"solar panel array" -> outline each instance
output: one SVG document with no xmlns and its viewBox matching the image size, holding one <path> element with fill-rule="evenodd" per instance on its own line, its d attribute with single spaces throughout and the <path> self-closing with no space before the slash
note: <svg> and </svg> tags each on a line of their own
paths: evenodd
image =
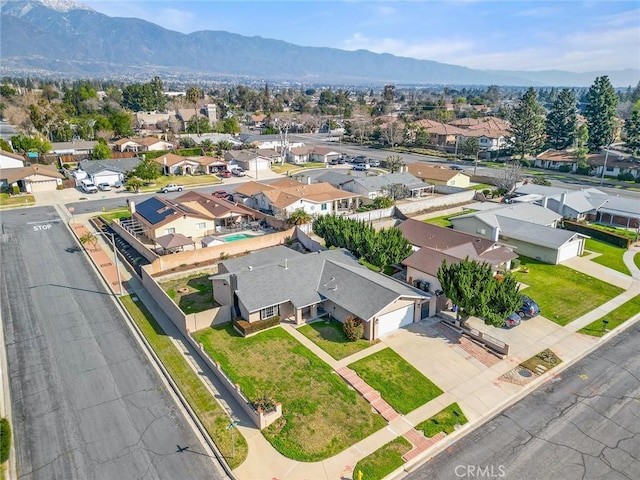
<svg viewBox="0 0 640 480">
<path fill-rule="evenodd" d="M 153 197 L 136 205 L 136 211 L 151 224 L 154 225 L 160 223 L 168 216 L 174 214 L 176 210 L 167 206 L 157 198 Z"/>
</svg>

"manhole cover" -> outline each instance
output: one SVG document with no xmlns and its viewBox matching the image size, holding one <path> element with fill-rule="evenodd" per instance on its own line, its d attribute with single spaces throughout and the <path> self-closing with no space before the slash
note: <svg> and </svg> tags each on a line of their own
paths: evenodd
<svg viewBox="0 0 640 480">
<path fill-rule="evenodd" d="M 524 369 L 522 369 L 518 371 L 518 374 L 523 377 L 528 378 L 532 376 L 533 375 L 531 371 Z"/>
</svg>

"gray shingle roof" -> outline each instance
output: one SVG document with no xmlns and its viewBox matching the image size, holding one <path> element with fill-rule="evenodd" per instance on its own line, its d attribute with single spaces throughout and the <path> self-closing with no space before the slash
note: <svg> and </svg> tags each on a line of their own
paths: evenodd
<svg viewBox="0 0 640 480">
<path fill-rule="evenodd" d="M 130 158 L 113 159 L 97 160 L 82 160 L 79 165 L 82 170 L 91 175 L 107 170 L 120 173 L 125 173 L 134 169 L 140 164 L 141 159 L 137 157 Z"/>
<path fill-rule="evenodd" d="M 500 226 L 500 218 L 507 218 L 518 219 L 529 223 L 533 223 L 543 225 L 549 225 L 562 218 L 563 216 L 551 210 L 537 205 L 526 203 L 514 203 L 516 204 L 501 205 L 500 207 L 491 209 L 486 211 L 476 212 L 458 216 L 452 218 L 451 221 L 455 226 L 456 221 L 460 219 L 475 217 L 489 226 L 494 227 Z"/>
<path fill-rule="evenodd" d="M 517 240 L 549 248 L 557 249 L 566 243 L 575 236 L 582 236 L 575 232 L 522 221 L 504 217 L 500 219 L 500 225 L 501 235 L 511 239 Z"/>
<path fill-rule="evenodd" d="M 337 188 L 341 188 L 345 184 L 354 181 L 355 177 L 345 174 L 337 172 L 331 171 L 318 176 L 315 180 L 319 183 L 325 182 L 330 184 Z"/>
<path fill-rule="evenodd" d="M 383 175 L 354 178 L 354 181 L 370 192 L 377 192 L 389 186 L 398 184 L 406 186 L 409 189 L 416 189 L 428 187 L 428 185 L 409 173 L 405 172 Z"/>
<path fill-rule="evenodd" d="M 222 261 L 221 263 L 228 272 L 235 273 L 248 269 L 250 265 L 253 268 L 258 268 L 280 264 L 286 259 L 292 259 L 304 254 L 282 245 L 278 245 L 273 247 L 254 251 L 240 257 L 235 258 Z"/>
<path fill-rule="evenodd" d="M 403 283 L 372 271 L 361 265 L 347 250 L 341 249 L 327 250 L 317 253 L 296 255 L 280 250 L 287 247 L 275 247 L 256 252 L 258 256 L 251 258 L 254 254 L 234 259 L 234 264 L 230 265 L 237 277 L 237 296 L 248 311 L 253 312 L 266 307 L 290 301 L 297 309 L 319 302 L 324 298 L 328 298 L 360 318 L 367 320 L 401 296 L 420 298 L 429 298 L 426 294 Z M 243 262 L 244 268 L 236 261 L 249 258 Z M 286 265 L 282 256 L 286 252 Z"/>
</svg>

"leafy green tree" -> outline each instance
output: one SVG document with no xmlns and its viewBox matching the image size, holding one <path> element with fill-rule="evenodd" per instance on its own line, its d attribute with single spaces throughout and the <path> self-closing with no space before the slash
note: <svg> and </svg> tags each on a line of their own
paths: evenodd
<svg viewBox="0 0 640 480">
<path fill-rule="evenodd" d="M 522 304 L 522 297 L 518 290 L 518 284 L 514 277 L 507 273 L 498 278 L 493 275 L 492 268 L 489 263 L 481 263 L 467 258 L 457 263 L 448 264 L 444 260 L 438 271 L 437 276 L 445 294 L 457 307 L 457 320 L 464 324 L 471 315 L 482 319 L 487 323 L 498 327 L 502 325 L 506 317 L 516 310 Z"/>
<path fill-rule="evenodd" d="M 634 156 L 637 156 L 638 152 L 640 149 L 640 110 L 633 110 L 628 118 L 625 122 L 624 128 L 625 134 L 625 143 L 626 147 L 632 151 Z"/>
<path fill-rule="evenodd" d="M 222 123 L 222 133 L 228 133 L 233 134 L 240 133 L 241 129 L 236 116 L 225 119 Z"/>
<path fill-rule="evenodd" d="M 383 189 L 384 194 L 392 200 L 396 200 L 403 199 L 409 197 L 411 193 L 409 189 L 403 184 L 392 184 Z M 377 208 L 387 208 L 393 205 L 393 201 L 389 205 L 382 207 Z"/>
<path fill-rule="evenodd" d="M 140 187 L 144 185 L 144 181 L 139 178 L 134 176 L 130 176 L 132 177 L 129 177 L 125 185 L 125 186 L 127 190 L 136 192 L 140 190 Z"/>
<path fill-rule="evenodd" d="M 91 157 L 93 160 L 108 159 L 112 157 L 112 152 L 107 143 L 105 139 L 99 139 L 97 144 L 95 146 L 92 151 Z"/>
<path fill-rule="evenodd" d="M 577 126 L 577 98 L 574 92 L 569 89 L 563 89 L 553 103 L 551 109 L 546 118 L 545 126 L 548 144 L 555 150 L 563 150 L 573 145 Z"/>
<path fill-rule="evenodd" d="M 289 224 L 296 225 L 301 225 L 309 223 L 312 219 L 311 215 L 304 210 L 305 209 L 300 208 L 293 211 L 287 220 Z"/>
<path fill-rule="evenodd" d="M 134 132 L 133 127 L 133 119 L 132 115 L 128 112 L 124 110 L 120 110 L 112 113 L 109 117 L 109 122 L 111 126 L 115 136 L 122 137 L 127 137 L 132 136 Z"/>
<path fill-rule="evenodd" d="M 145 158 L 133 171 L 134 176 L 146 182 L 151 182 L 157 178 L 162 175 L 162 168 L 160 164 L 153 160 L 149 158 Z"/>
<path fill-rule="evenodd" d="M 520 100 L 510 115 L 509 142 L 513 149 L 514 153 L 524 159 L 525 155 L 537 153 L 544 143 L 543 135 L 544 131 L 543 108 L 537 101 L 537 95 L 534 89 L 530 87 Z"/>
<path fill-rule="evenodd" d="M 10 144 L 4 139 L 0 138 L 0 150 L 7 152 L 13 152 L 13 150 Z"/>
<path fill-rule="evenodd" d="M 585 111 L 589 133 L 588 146 L 590 152 L 599 152 L 603 146 L 608 146 L 613 142 L 615 130 L 616 109 L 618 98 L 608 76 L 602 76 L 596 78 L 593 85 L 589 89 L 586 96 L 587 105 Z"/>
<path fill-rule="evenodd" d="M 373 204 L 376 209 L 380 209 L 389 208 L 394 205 L 394 200 L 389 196 L 378 196 L 374 199 Z"/>
<path fill-rule="evenodd" d="M 460 150 L 463 155 L 472 157 L 472 158 L 476 159 L 480 151 L 480 145 L 477 137 L 467 137 L 459 144 Z"/>
<path fill-rule="evenodd" d="M 186 133 L 196 133 L 198 136 L 202 133 L 210 133 L 212 130 L 211 125 L 207 117 L 200 115 L 194 115 L 188 120 L 186 128 Z"/>
<path fill-rule="evenodd" d="M 21 135 L 11 136 L 11 143 L 16 151 L 23 153 L 32 152 L 36 152 L 40 155 L 43 155 L 50 151 L 52 147 L 51 143 L 45 139 L 19 134 Z"/>
<path fill-rule="evenodd" d="M 391 173 L 395 173 L 400 171 L 405 164 L 404 160 L 403 160 L 402 156 L 398 155 L 391 155 L 385 158 L 386 167 Z"/>
<path fill-rule="evenodd" d="M 12 435 L 11 428 L 8 418 L 0 418 L 0 464 L 5 463 L 9 458 L 10 451 L 11 445 L 11 439 Z"/>
</svg>

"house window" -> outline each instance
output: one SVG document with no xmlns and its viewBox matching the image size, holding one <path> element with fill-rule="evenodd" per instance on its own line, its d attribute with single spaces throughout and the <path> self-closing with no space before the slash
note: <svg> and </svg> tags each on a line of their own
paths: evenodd
<svg viewBox="0 0 640 480">
<path fill-rule="evenodd" d="M 206 228 L 206 223 L 204 222 L 199 223 L 195 224 L 195 229 L 198 230 L 202 230 Z"/>
<path fill-rule="evenodd" d="M 175 228 L 166 228 L 168 229 L 164 229 L 164 234 L 166 235 L 171 234 L 175 234 Z"/>
<path fill-rule="evenodd" d="M 324 204 L 321 204 L 321 209 L 322 211 L 326 211 L 328 208 L 327 204 L 326 203 L 322 203 Z"/>
<path fill-rule="evenodd" d="M 274 306 L 267 307 L 261 310 L 261 319 L 268 319 L 274 317 L 278 315 L 278 305 Z"/>
</svg>

